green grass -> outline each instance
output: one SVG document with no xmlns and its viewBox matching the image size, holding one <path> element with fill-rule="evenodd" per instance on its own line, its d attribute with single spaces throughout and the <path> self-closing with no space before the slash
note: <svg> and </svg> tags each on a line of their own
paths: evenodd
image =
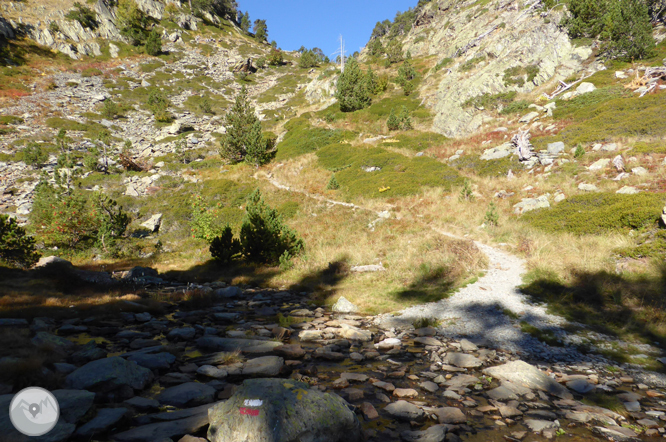
<svg viewBox="0 0 666 442">
<path fill-rule="evenodd" d="M 657 224 L 666 199 L 665 194 L 642 193 L 635 195 L 625 195 L 607 192 L 600 192 L 573 196 L 553 207 L 529 212 L 522 216 L 521 220 L 548 232 L 569 232 L 577 235 L 596 234 L 602 234 L 633 229 L 639 230 L 653 227 Z"/>
<path fill-rule="evenodd" d="M 342 192 L 349 197 L 363 196 L 368 197 L 387 197 L 412 194 L 420 192 L 422 187 L 442 187 L 448 190 L 453 186 L 461 184 L 462 180 L 455 170 L 431 158 L 423 156 L 411 158 L 376 147 L 372 148 L 353 147 L 345 144 L 337 144 L 324 147 L 317 151 L 320 166 L 329 170 L 336 171 L 336 178 L 339 183 Z M 363 167 L 381 167 L 380 171 L 366 172 Z M 322 183 L 322 189 L 327 184 Z"/>
<path fill-rule="evenodd" d="M 657 230 L 648 232 L 639 238 L 636 246 L 617 250 L 618 255 L 624 257 L 628 257 L 636 259 L 643 258 L 656 258 L 658 259 L 666 256 L 666 230 L 659 229 Z"/>
<path fill-rule="evenodd" d="M 487 57 L 484 55 L 479 57 L 475 57 L 467 61 L 463 64 L 460 66 L 460 70 L 464 72 L 470 71 L 471 70 L 476 67 L 476 65 L 486 60 Z"/>
<path fill-rule="evenodd" d="M 9 124 L 20 124 L 24 123 L 24 119 L 20 117 L 9 115 L 2 115 L 4 116 L 0 116 L 0 124 L 6 125 Z"/>
<path fill-rule="evenodd" d="M 54 129 L 63 129 L 67 131 L 86 131 L 90 128 L 88 125 L 71 120 L 57 117 L 51 117 L 46 120 L 46 125 Z"/>
<path fill-rule="evenodd" d="M 482 160 L 479 155 L 465 155 L 451 162 L 450 165 L 457 169 L 467 171 L 479 176 L 496 177 L 504 177 L 508 174 L 509 170 L 517 171 L 523 168 L 515 155 L 510 155 L 501 159 L 491 160 Z"/>
<path fill-rule="evenodd" d="M 166 64 L 161 61 L 157 60 L 158 61 L 147 62 L 149 63 L 144 63 L 140 65 L 140 70 L 145 73 L 149 73 L 154 71 L 159 68 L 164 66 Z"/>
<path fill-rule="evenodd" d="M 284 125 L 288 131 L 283 140 L 278 146 L 278 150 L 276 156 L 276 160 L 282 160 L 313 152 L 324 146 L 332 144 L 337 144 L 344 140 L 349 140 L 355 135 L 351 132 L 338 129 L 328 129 L 311 126 L 307 117 L 295 118 Z"/>
<path fill-rule="evenodd" d="M 497 109 L 501 105 L 506 106 L 513 102 L 517 94 L 515 91 L 502 92 L 504 93 L 492 94 L 486 93 L 469 99 L 464 102 L 462 106 L 465 107 L 473 107 L 480 108 Z"/>
<path fill-rule="evenodd" d="M 443 145 L 449 139 L 443 135 L 432 132 L 408 131 L 391 137 L 392 140 L 397 140 L 398 142 L 387 143 L 386 145 L 395 148 L 403 148 L 418 152 L 425 150 L 431 147 Z"/>
<path fill-rule="evenodd" d="M 558 139 L 570 145 L 583 144 L 601 141 L 608 141 L 618 137 L 662 137 L 666 135 L 666 120 L 663 116 L 663 110 L 666 106 L 666 94 L 649 94 L 641 98 L 620 86 L 616 86 L 596 90 L 590 93 L 576 97 L 567 102 L 561 100 L 556 103 L 558 107 L 553 114 L 555 119 L 572 121 L 573 123 L 558 134 Z"/>
<path fill-rule="evenodd" d="M 653 154 L 666 154 L 666 142 L 659 140 L 661 141 L 647 142 L 639 142 L 634 145 L 627 153 L 633 155 L 640 154 L 644 154 L 648 155 Z"/>
</svg>

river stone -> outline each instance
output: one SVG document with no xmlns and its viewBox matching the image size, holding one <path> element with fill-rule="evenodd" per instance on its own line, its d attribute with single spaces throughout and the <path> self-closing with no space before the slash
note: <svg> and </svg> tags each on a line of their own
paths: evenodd
<svg viewBox="0 0 666 442">
<path fill-rule="evenodd" d="M 227 378 L 228 373 L 226 370 L 217 368 L 217 367 L 210 365 L 203 365 L 197 369 L 196 372 L 201 375 L 217 379 Z"/>
<path fill-rule="evenodd" d="M 296 344 L 287 344 L 274 348 L 273 352 L 280 356 L 282 356 L 287 359 L 298 359 L 302 358 L 305 354 L 305 352 L 301 346 Z"/>
<path fill-rule="evenodd" d="M 467 387 L 470 385 L 478 384 L 479 380 L 477 377 L 470 375 L 464 374 L 460 374 L 444 382 L 445 385 L 454 389 L 459 389 Z"/>
<path fill-rule="evenodd" d="M 368 342 L 372 340 L 372 332 L 367 330 L 362 330 L 342 323 L 342 328 L 338 329 L 336 333 L 339 337 L 343 339 L 359 341 L 364 342 Z"/>
<path fill-rule="evenodd" d="M 459 408 L 453 407 L 442 407 L 434 410 L 434 413 L 437 417 L 440 424 L 453 424 L 464 423 L 467 419 L 464 414 Z"/>
<path fill-rule="evenodd" d="M 31 340 L 32 344 L 38 347 L 47 347 L 62 352 L 68 352 L 72 350 L 75 346 L 73 342 L 69 340 L 52 334 L 47 332 L 38 332 Z"/>
<path fill-rule="evenodd" d="M 636 433 L 630 429 L 618 426 L 610 426 L 605 428 L 603 427 L 593 427 L 592 431 L 608 439 L 615 442 L 637 442 L 642 440 L 638 438 Z"/>
<path fill-rule="evenodd" d="M 203 384 L 195 382 L 188 382 L 172 387 L 168 388 L 160 393 L 156 398 L 161 404 L 172 405 L 181 408 L 188 406 L 196 406 L 206 404 L 212 402 L 216 391 L 213 387 Z"/>
<path fill-rule="evenodd" d="M 128 357 L 128 360 L 134 362 L 139 365 L 146 368 L 151 369 L 165 369 L 169 368 L 176 358 L 173 354 L 165 352 L 155 354 L 142 354 L 138 353 Z"/>
<path fill-rule="evenodd" d="M 527 419 L 523 421 L 525 426 L 529 428 L 532 432 L 538 433 L 544 430 L 551 429 L 556 429 L 560 427 L 559 421 L 552 421 L 533 419 Z"/>
<path fill-rule="evenodd" d="M 60 409 L 60 419 L 68 423 L 75 424 L 86 414 L 93 404 L 95 398 L 95 394 L 89 391 L 83 390 L 69 390 L 63 389 L 61 390 L 54 390 L 52 393 L 58 402 Z"/>
<path fill-rule="evenodd" d="M 122 419 L 129 410 L 125 408 L 104 408 L 99 410 L 96 416 L 85 424 L 77 429 L 76 436 L 89 438 L 95 434 L 103 433 Z"/>
<path fill-rule="evenodd" d="M 281 342 L 248 339 L 228 338 L 224 338 L 213 336 L 205 336 L 197 340 L 197 347 L 210 350 L 228 352 L 239 350 L 245 353 L 270 353 L 276 347 L 283 345 Z"/>
<path fill-rule="evenodd" d="M 418 337 L 414 339 L 414 343 L 420 344 L 426 346 L 442 346 L 443 344 L 438 340 L 434 338 L 430 337 Z"/>
<path fill-rule="evenodd" d="M 393 395 L 399 398 L 403 398 L 405 397 L 409 398 L 418 397 L 418 393 L 416 390 L 409 388 L 397 388 L 393 391 Z"/>
<path fill-rule="evenodd" d="M 439 387 L 436 383 L 429 381 L 424 381 L 419 384 L 420 387 L 425 390 L 431 393 L 435 393 L 439 388 Z"/>
<path fill-rule="evenodd" d="M 462 368 L 471 368 L 478 367 L 482 365 L 482 361 L 475 357 L 474 356 L 462 353 L 448 353 L 446 357 L 443 360 L 443 362 Z"/>
<path fill-rule="evenodd" d="M 523 361 L 513 361 L 503 365 L 484 369 L 483 373 L 498 379 L 508 381 L 518 385 L 535 390 L 540 390 L 563 399 L 573 399 L 573 395 L 564 387 L 551 378 L 545 373 L 533 366 Z"/>
<path fill-rule="evenodd" d="M 347 441 L 354 442 L 363 440 L 360 424 L 354 413 L 350 411 L 346 402 L 337 395 L 324 393 L 298 381 L 279 379 L 254 379 L 244 381 L 231 398 L 209 410 L 210 425 L 207 438 L 212 442 L 288 442 L 307 441 L 330 442 Z"/>
<path fill-rule="evenodd" d="M 603 158 L 603 159 L 598 160 L 590 165 L 587 170 L 594 171 L 601 170 L 606 168 L 611 162 L 611 160 L 607 158 Z"/>
<path fill-rule="evenodd" d="M 177 328 L 170 331 L 167 335 L 167 339 L 172 340 L 188 340 L 194 337 L 196 332 L 194 328 L 190 327 L 184 327 L 182 328 Z"/>
<path fill-rule="evenodd" d="M 341 296 L 336 303 L 332 306 L 331 310 L 335 312 L 344 313 L 352 313 L 358 311 L 358 307 L 352 303 L 343 296 Z"/>
<path fill-rule="evenodd" d="M 415 405 L 403 400 L 399 400 L 386 406 L 383 410 L 394 418 L 405 421 L 420 421 L 424 420 L 426 416 L 423 410 Z"/>
<path fill-rule="evenodd" d="M 577 392 L 577 393 L 584 394 L 588 393 L 595 389 L 595 386 L 584 379 L 575 379 L 566 383 L 566 386 L 570 389 Z"/>
<path fill-rule="evenodd" d="M 405 431 L 400 434 L 401 439 L 406 442 L 442 442 L 446 440 L 447 425 L 434 425 L 424 431 Z"/>
<path fill-rule="evenodd" d="M 282 357 L 274 356 L 264 356 L 247 361 L 243 367 L 242 371 L 242 375 L 259 377 L 264 376 L 277 376 L 284 364 L 284 360 Z"/>
<path fill-rule="evenodd" d="M 157 423 L 141 426 L 112 436 L 112 439 L 118 442 L 155 442 L 159 441 L 164 442 L 173 439 L 177 441 L 179 436 L 196 433 L 210 422 L 206 411 L 188 418 L 177 420 Z"/>
<path fill-rule="evenodd" d="M 119 357 L 111 357 L 90 362 L 67 376 L 65 382 L 66 386 L 72 389 L 90 389 L 102 391 L 110 391 L 123 386 L 129 386 L 134 389 L 139 390 L 143 389 L 146 385 L 153 377 L 152 372 L 148 369 Z"/>
</svg>

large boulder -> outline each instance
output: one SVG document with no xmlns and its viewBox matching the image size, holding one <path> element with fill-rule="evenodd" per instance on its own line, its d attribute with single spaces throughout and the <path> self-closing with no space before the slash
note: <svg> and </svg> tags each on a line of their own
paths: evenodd
<svg viewBox="0 0 666 442">
<path fill-rule="evenodd" d="M 83 390 L 85 389 L 97 391 L 110 391 L 124 386 L 128 386 L 137 390 L 141 390 L 152 380 L 153 376 L 151 371 L 132 362 L 129 362 L 120 357 L 112 357 L 93 361 L 74 371 L 66 377 L 66 384 L 68 388 Z"/>
<path fill-rule="evenodd" d="M 247 442 L 290 442 L 303 441 L 336 442 L 340 441 L 353 442 L 362 440 L 360 423 L 345 401 L 337 395 L 324 393 L 318 390 L 310 389 L 308 385 L 297 381 L 280 379 L 251 379 L 244 382 L 231 398 L 209 410 L 210 425 L 207 438 L 212 442 L 233 442 L 241 440 Z"/>
<path fill-rule="evenodd" d="M 533 366 L 523 361 L 513 361 L 503 365 L 483 369 L 483 373 L 492 377 L 534 390 L 540 390 L 563 399 L 572 399 L 573 396 L 569 390 L 551 378 L 544 372 Z"/>
</svg>

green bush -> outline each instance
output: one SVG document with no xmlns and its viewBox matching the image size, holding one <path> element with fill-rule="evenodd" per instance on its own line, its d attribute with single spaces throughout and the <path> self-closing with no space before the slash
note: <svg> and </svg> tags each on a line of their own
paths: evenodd
<svg viewBox="0 0 666 442">
<path fill-rule="evenodd" d="M 339 102 L 341 112 L 351 112 L 362 109 L 369 106 L 371 101 L 363 74 L 355 58 L 350 58 L 348 63 L 345 65 L 345 69 L 338 79 L 336 97 Z"/>
<path fill-rule="evenodd" d="M 459 201 L 463 202 L 464 201 L 474 201 L 475 199 L 469 180 L 465 180 L 462 188 L 461 189 L 459 196 Z"/>
<path fill-rule="evenodd" d="M 27 164 L 36 168 L 41 168 L 48 159 L 48 153 L 42 149 L 40 145 L 36 143 L 29 143 L 22 151 L 23 161 Z"/>
<path fill-rule="evenodd" d="M 212 257 L 216 260 L 225 263 L 229 262 L 239 255 L 242 249 L 239 240 L 233 237 L 233 235 L 231 227 L 227 225 L 222 230 L 221 234 L 212 240 L 209 249 Z"/>
<path fill-rule="evenodd" d="M 98 25 L 95 12 L 90 9 L 89 7 L 85 6 L 78 2 L 74 2 L 74 10 L 69 11 L 65 16 L 68 19 L 79 22 L 84 28 L 88 28 L 92 30 L 97 29 Z"/>
<path fill-rule="evenodd" d="M 103 104 L 101 113 L 104 118 L 109 119 L 115 119 L 119 114 L 119 107 L 111 98 L 107 98 Z"/>
<path fill-rule="evenodd" d="M 162 44 L 160 35 L 154 27 L 149 34 L 145 46 L 145 51 L 148 55 L 155 56 L 159 55 L 162 51 Z"/>
<path fill-rule="evenodd" d="M 604 234 L 610 232 L 634 229 L 639 230 L 657 226 L 666 199 L 662 194 L 642 193 L 635 195 L 625 195 L 612 193 L 598 192 L 594 193 L 573 196 L 551 208 L 537 210 L 524 214 L 521 219 L 526 222 L 545 231 L 554 232 L 570 232 L 578 235 L 593 234 Z"/>
<path fill-rule="evenodd" d="M 339 129 L 328 129 L 320 127 L 312 127 L 306 118 L 301 117 L 288 121 L 284 126 L 287 132 L 279 146 L 276 158 L 280 160 L 290 158 L 312 152 L 331 144 L 337 144 L 346 139 L 350 139 L 355 135 L 351 132 Z"/>
<path fill-rule="evenodd" d="M 390 66 L 390 64 L 398 63 L 404 59 L 401 43 L 396 39 L 392 39 L 389 43 L 386 48 L 385 52 L 387 57 L 387 62 Z"/>
<path fill-rule="evenodd" d="M 148 106 L 152 111 L 156 121 L 165 123 L 172 121 L 172 116 L 168 111 L 168 107 L 171 106 L 171 102 L 164 91 L 157 89 L 152 89 L 149 94 L 147 102 Z"/>
<path fill-rule="evenodd" d="M 484 218 L 484 222 L 488 224 L 489 226 L 493 227 L 497 227 L 499 224 L 499 214 L 496 206 L 494 202 L 491 202 L 489 205 Z"/>
<path fill-rule="evenodd" d="M 497 109 L 501 106 L 506 106 L 512 103 L 517 94 L 515 91 L 503 92 L 505 93 L 491 94 L 486 93 L 469 99 L 463 103 L 463 107 L 471 107 L 482 108 Z"/>
<path fill-rule="evenodd" d="M 250 195 L 246 208 L 246 215 L 240 233 L 240 241 L 243 255 L 248 261 L 273 265 L 280 263 L 282 257 L 283 262 L 286 256 L 296 256 L 303 248 L 303 241 L 290 229 L 284 224 L 281 217 L 276 210 L 266 205 L 258 189 Z"/>
<path fill-rule="evenodd" d="M 574 158 L 579 158 L 585 155 L 585 150 L 582 146 L 581 144 L 578 144 L 574 153 Z"/>
<path fill-rule="evenodd" d="M 529 108 L 530 102 L 525 100 L 521 100 L 512 102 L 507 105 L 503 107 L 500 113 L 504 115 L 523 112 Z"/>
<path fill-rule="evenodd" d="M 398 117 L 395 113 L 394 109 L 392 109 L 387 120 L 387 127 L 390 131 L 395 130 L 399 130 L 400 128 L 400 121 Z"/>
<path fill-rule="evenodd" d="M 0 214 L 0 261 L 12 266 L 24 268 L 28 268 L 35 264 L 41 255 L 35 250 L 35 240 L 31 237 L 27 235 L 25 230 L 16 223 L 16 220 L 5 215 Z"/>
<path fill-rule="evenodd" d="M 147 18 L 143 12 L 138 6 L 134 0 L 118 0 L 116 12 L 116 25 L 122 35 L 126 37 L 130 42 L 134 46 L 138 45 L 145 40 L 145 27 L 147 23 Z"/>
<path fill-rule="evenodd" d="M 281 50 L 273 48 L 270 52 L 267 59 L 269 65 L 274 66 L 279 66 L 283 64 L 284 62 L 284 58 L 283 53 Z"/>
<path fill-rule="evenodd" d="M 336 175 L 332 175 L 326 187 L 327 190 L 336 190 L 340 188 L 340 186 L 335 176 Z"/>
<path fill-rule="evenodd" d="M 235 162 L 244 161 L 255 166 L 259 166 L 268 162 L 275 142 L 273 138 L 265 137 L 262 133 L 261 123 L 255 114 L 254 109 L 250 104 L 245 86 L 237 96 L 234 104 L 226 116 L 225 122 L 226 132 L 221 141 L 220 154 L 226 161 Z"/>
</svg>

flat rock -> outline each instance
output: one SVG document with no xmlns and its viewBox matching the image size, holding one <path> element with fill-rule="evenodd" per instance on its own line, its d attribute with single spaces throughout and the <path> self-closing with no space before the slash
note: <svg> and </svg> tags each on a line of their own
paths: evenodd
<svg viewBox="0 0 666 442">
<path fill-rule="evenodd" d="M 73 342 L 67 339 L 52 334 L 47 332 L 42 331 L 37 333 L 31 340 L 32 344 L 38 347 L 52 348 L 59 351 L 64 352 L 68 352 L 72 350 L 75 346 Z"/>
<path fill-rule="evenodd" d="M 272 352 L 274 348 L 284 345 L 280 342 L 249 339 L 227 338 L 212 336 L 205 336 L 197 340 L 197 347 L 209 350 L 228 352 L 231 352 L 239 350 L 245 353 L 268 353 Z"/>
<path fill-rule="evenodd" d="M 420 408 L 404 400 L 400 400 L 385 406 L 384 411 L 393 417 L 400 420 L 407 421 L 421 421 L 425 419 L 425 412 Z"/>
<path fill-rule="evenodd" d="M 442 407 L 434 410 L 433 412 L 437 417 L 440 424 L 453 424 L 464 423 L 467 419 L 465 415 L 459 408 L 453 407 Z"/>
<path fill-rule="evenodd" d="M 300 359 L 305 356 L 305 352 L 300 345 L 290 344 L 275 347 L 273 350 L 274 353 L 287 359 Z"/>
<path fill-rule="evenodd" d="M 378 413 L 372 404 L 368 402 L 363 402 L 360 407 L 361 410 L 366 420 L 371 420 L 375 419 L 379 417 Z"/>
<path fill-rule="evenodd" d="M 508 381 L 520 386 L 532 389 L 546 392 L 554 396 L 564 399 L 573 399 L 573 395 L 568 390 L 546 374 L 537 368 L 523 361 L 513 361 L 506 364 L 484 369 L 483 373 L 498 379 Z"/>
<path fill-rule="evenodd" d="M 196 331 L 193 327 L 185 327 L 181 328 L 172 329 L 167 335 L 167 339 L 172 340 L 189 340 L 195 337 Z"/>
<path fill-rule="evenodd" d="M 472 342 L 464 338 L 460 340 L 461 349 L 467 352 L 476 351 L 478 350 L 478 346 Z"/>
<path fill-rule="evenodd" d="M 76 436 L 89 438 L 96 434 L 104 433 L 123 418 L 127 414 L 129 410 L 125 408 L 104 408 L 99 410 L 94 418 L 83 425 L 76 430 Z"/>
<path fill-rule="evenodd" d="M 431 381 L 424 381 L 419 384 L 420 387 L 425 390 L 431 393 L 434 393 L 439 390 L 439 385 Z"/>
<path fill-rule="evenodd" d="M 430 427 L 424 431 L 405 431 L 400 434 L 401 439 L 406 442 L 442 442 L 446 440 L 447 426 L 445 425 L 435 425 Z"/>
<path fill-rule="evenodd" d="M 160 393 L 156 398 L 161 404 L 172 405 L 181 408 L 206 404 L 211 403 L 216 392 L 214 388 L 204 384 L 193 382 L 188 382 L 172 387 L 168 388 Z"/>
<path fill-rule="evenodd" d="M 175 439 L 184 435 L 196 433 L 204 427 L 209 424 L 208 412 L 204 412 L 188 418 L 178 420 L 156 423 L 138 427 L 112 436 L 112 439 L 118 442 L 152 442 L 163 441 L 167 439 Z"/>
<path fill-rule="evenodd" d="M 464 374 L 460 374 L 446 381 L 444 384 L 450 388 L 455 389 L 461 389 L 478 383 L 479 379 L 475 376 Z"/>
<path fill-rule="evenodd" d="M 146 368 L 153 370 L 154 369 L 167 369 L 175 362 L 176 358 L 173 354 L 165 352 L 154 354 L 135 354 L 127 358 L 129 362 L 130 361 L 134 362 L 139 365 Z"/>
<path fill-rule="evenodd" d="M 570 389 L 578 393 L 582 394 L 586 394 L 592 391 L 596 388 L 594 384 L 589 383 L 586 379 L 575 379 L 566 383 L 566 386 Z"/>
<path fill-rule="evenodd" d="M 136 409 L 141 411 L 154 410 L 158 409 L 160 405 L 158 401 L 154 399 L 151 399 L 138 396 L 134 397 L 124 401 L 123 404 L 128 405 Z"/>
<path fill-rule="evenodd" d="M 315 389 L 310 389 L 307 384 L 293 380 L 277 379 L 254 379 L 244 381 L 231 398 L 209 410 L 210 424 L 208 431 L 208 440 L 213 442 L 262 441 L 280 442 L 305 441 L 337 442 L 341 441 L 358 442 L 362 440 L 361 426 L 356 416 L 348 407 L 344 399 L 334 394 L 328 394 Z"/>
<path fill-rule="evenodd" d="M 597 434 L 601 435 L 609 440 L 616 442 L 637 442 L 641 440 L 634 431 L 624 427 L 616 426 L 603 427 L 597 426 L 598 427 L 593 427 L 592 431 Z"/>
<path fill-rule="evenodd" d="M 358 307 L 352 303 L 343 296 L 341 296 L 337 301 L 331 308 L 332 311 L 342 313 L 352 313 L 358 311 Z"/>
<path fill-rule="evenodd" d="M 83 390 L 70 390 L 63 389 L 51 391 L 54 396 L 55 396 L 60 408 L 60 419 L 68 423 L 75 424 L 89 411 L 93 404 L 95 398 L 95 394 L 89 391 Z"/>
<path fill-rule="evenodd" d="M 420 344 L 426 346 L 443 346 L 442 342 L 436 339 L 431 337 L 424 336 L 422 337 L 418 337 L 414 339 L 414 343 L 416 344 Z"/>
<path fill-rule="evenodd" d="M 365 382 L 368 380 L 368 376 L 363 374 L 357 373 L 345 373 L 347 372 L 340 374 L 340 377 L 349 381 L 361 382 Z"/>
<path fill-rule="evenodd" d="M 460 368 L 471 368 L 478 367 L 482 365 L 482 361 L 479 359 L 471 355 L 462 353 L 448 353 L 446 357 L 442 361 Z"/>
<path fill-rule="evenodd" d="M 393 392 L 395 390 L 395 386 L 391 383 L 381 381 L 377 381 L 372 383 L 372 385 L 376 387 L 384 390 L 389 392 Z"/>
<path fill-rule="evenodd" d="M 538 433 L 544 430 L 551 429 L 556 429 L 560 427 L 559 421 L 551 421 L 535 419 L 524 419 L 523 424 L 533 432 Z"/>
<path fill-rule="evenodd" d="M 95 391 L 110 391 L 123 386 L 129 386 L 136 390 L 140 390 L 144 388 L 148 382 L 152 380 L 153 376 L 151 371 L 134 363 L 119 357 L 111 357 L 90 362 L 68 375 L 65 380 L 66 386 L 72 389 L 82 390 L 91 389 Z"/>
<path fill-rule="evenodd" d="M 393 391 L 393 395 L 399 398 L 411 398 L 418 397 L 418 393 L 416 390 L 409 388 L 397 388 Z"/>
<path fill-rule="evenodd" d="M 201 365 L 196 371 L 198 374 L 216 379 L 223 379 L 227 377 L 228 373 L 226 370 L 218 368 L 214 366 L 210 365 Z"/>
<path fill-rule="evenodd" d="M 266 377 L 277 376 L 284 364 L 284 358 L 277 356 L 264 356 L 247 361 L 244 365 L 242 371 L 242 376 Z"/>
</svg>

